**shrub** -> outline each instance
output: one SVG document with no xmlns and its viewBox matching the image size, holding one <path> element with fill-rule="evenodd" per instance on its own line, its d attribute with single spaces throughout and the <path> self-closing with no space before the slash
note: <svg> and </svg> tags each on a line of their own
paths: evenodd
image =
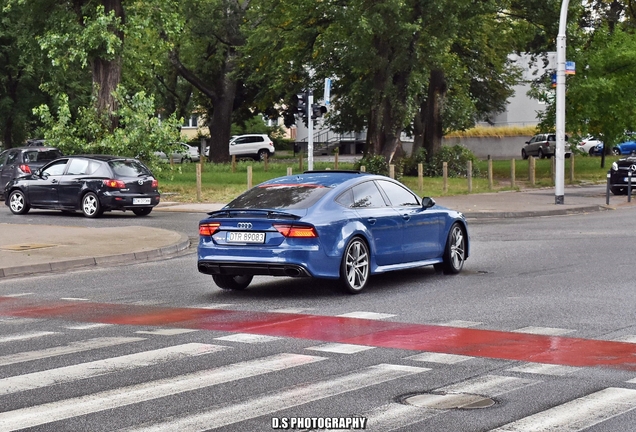
<svg viewBox="0 0 636 432">
<path fill-rule="evenodd" d="M 453 146 L 443 146 L 438 153 L 434 155 L 432 159 L 427 165 L 425 169 L 426 175 L 432 177 L 438 177 L 443 175 L 443 162 L 447 162 L 448 166 L 448 177 L 466 177 L 467 163 L 470 159 L 473 163 L 472 168 L 472 173 L 473 177 L 479 176 L 480 171 L 477 165 L 477 159 L 473 153 L 468 149 L 459 145 Z"/>
<path fill-rule="evenodd" d="M 418 164 L 422 163 L 426 171 L 426 166 L 427 152 L 425 148 L 420 148 L 419 150 L 410 156 L 402 160 L 403 170 L 403 174 L 407 176 L 417 176 L 418 174 L 417 167 L 418 169 Z"/>
<path fill-rule="evenodd" d="M 370 173 L 388 176 L 389 172 L 389 165 L 386 160 L 384 156 L 380 155 L 366 155 L 354 164 L 354 169 L 359 170 L 361 166 L 365 166 L 365 170 Z"/>
</svg>

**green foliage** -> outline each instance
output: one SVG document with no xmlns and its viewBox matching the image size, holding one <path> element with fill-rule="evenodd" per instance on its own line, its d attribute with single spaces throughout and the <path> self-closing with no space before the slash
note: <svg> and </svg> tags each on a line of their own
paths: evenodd
<svg viewBox="0 0 636 432">
<path fill-rule="evenodd" d="M 67 94 L 60 95 L 57 102 L 58 108 L 54 115 L 47 105 L 42 105 L 34 110 L 44 123 L 43 134 L 48 143 L 58 148 L 66 154 L 111 154 L 121 156 L 137 157 L 153 165 L 154 151 L 161 151 L 169 155 L 168 144 L 179 140 L 179 121 L 173 116 L 167 119 L 160 119 L 155 113 L 154 99 L 141 92 L 131 95 L 125 95 L 124 89 L 120 87 L 115 95 L 119 105 L 118 113 L 120 126 L 110 133 L 108 119 L 97 112 L 93 105 L 79 109 L 77 117 L 71 115 Z"/>
<path fill-rule="evenodd" d="M 385 157 L 380 155 L 367 155 L 355 163 L 354 168 L 355 170 L 359 170 L 361 166 L 364 166 L 366 172 L 376 174 L 388 176 L 389 174 L 389 165 Z"/>
<path fill-rule="evenodd" d="M 418 164 L 422 163 L 424 167 L 426 167 L 427 159 L 427 152 L 425 148 L 420 148 L 417 152 L 413 154 L 408 157 L 403 159 L 402 163 L 403 169 L 403 174 L 406 176 L 418 176 Z"/>
<path fill-rule="evenodd" d="M 443 162 L 447 162 L 448 168 L 448 177 L 467 177 L 467 161 L 472 161 L 473 168 L 472 173 L 473 177 L 479 176 L 480 172 L 475 155 L 468 149 L 459 145 L 453 146 L 443 146 L 439 152 L 435 154 L 429 164 L 425 168 L 425 175 L 432 177 L 443 176 Z"/>
</svg>

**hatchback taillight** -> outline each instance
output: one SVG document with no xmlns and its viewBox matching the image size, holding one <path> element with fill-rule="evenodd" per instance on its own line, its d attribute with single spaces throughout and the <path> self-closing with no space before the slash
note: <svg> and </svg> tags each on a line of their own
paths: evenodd
<svg viewBox="0 0 636 432">
<path fill-rule="evenodd" d="M 202 236 L 210 236 L 217 232 L 221 224 L 217 222 L 213 222 L 211 223 L 201 223 L 199 226 L 199 234 Z"/>
<path fill-rule="evenodd" d="M 120 180 L 110 179 L 106 180 L 103 180 L 103 184 L 107 187 L 112 188 L 117 188 L 122 189 L 126 188 L 126 186 L 124 182 Z"/>
<path fill-rule="evenodd" d="M 274 228 L 286 238 L 315 238 L 319 236 L 313 226 L 298 226 L 287 224 L 273 224 Z"/>
<path fill-rule="evenodd" d="M 19 168 L 23 173 L 27 174 L 31 174 L 32 172 L 29 166 L 25 164 L 21 164 L 20 166 L 19 164 Z"/>
<path fill-rule="evenodd" d="M 152 187 L 155 188 L 159 187 L 158 186 L 158 180 L 154 179 L 153 179 L 152 183 Z"/>
</svg>

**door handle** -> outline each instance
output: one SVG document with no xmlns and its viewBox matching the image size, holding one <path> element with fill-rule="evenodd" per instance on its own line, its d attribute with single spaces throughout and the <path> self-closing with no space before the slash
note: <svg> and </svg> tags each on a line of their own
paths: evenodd
<svg viewBox="0 0 636 432">
<path fill-rule="evenodd" d="M 403 214 L 402 217 L 403 219 L 407 221 L 410 220 L 411 216 L 407 214 Z"/>
<path fill-rule="evenodd" d="M 368 218 L 368 222 L 372 225 L 374 225 L 376 223 L 377 219 L 373 218 Z"/>
<path fill-rule="evenodd" d="M 58 183 L 58 180 L 54 179 L 53 180 L 52 178 L 51 183 Z"/>
</svg>

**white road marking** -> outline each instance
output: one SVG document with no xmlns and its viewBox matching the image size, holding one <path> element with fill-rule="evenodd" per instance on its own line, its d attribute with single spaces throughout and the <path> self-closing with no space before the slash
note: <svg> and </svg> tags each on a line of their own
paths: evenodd
<svg viewBox="0 0 636 432">
<path fill-rule="evenodd" d="M 473 357 L 460 355 L 441 353 L 429 352 L 425 352 L 419 354 L 407 357 L 405 359 L 416 361 L 429 362 L 443 364 L 454 364 L 469 360 L 475 358 Z"/>
<path fill-rule="evenodd" d="M 286 308 L 282 309 L 278 309 L 270 310 L 267 312 L 276 313 L 298 314 L 299 314 L 309 310 L 312 310 L 314 308 Z"/>
<path fill-rule="evenodd" d="M 194 343 L 180 345 L 116 357 L 47 370 L 0 379 L 0 395 L 4 395 L 89 378 L 127 370 L 179 360 L 183 358 L 197 356 L 230 348 L 224 346 Z"/>
<path fill-rule="evenodd" d="M 26 296 L 33 295 L 33 293 L 17 293 L 13 294 L 10 294 L 0 295 L 0 297 L 21 297 Z"/>
<path fill-rule="evenodd" d="M 378 313 L 374 312 L 356 311 L 358 312 L 353 312 L 337 315 L 338 317 L 355 318 L 365 319 L 378 320 L 389 318 L 396 316 L 397 315 L 392 314 Z"/>
<path fill-rule="evenodd" d="M 344 354 L 352 354 L 376 348 L 375 347 L 369 346 L 335 343 L 329 343 L 321 345 L 306 348 L 307 350 L 311 350 Z"/>
<path fill-rule="evenodd" d="M 230 307 L 234 305 L 235 304 L 233 304 L 232 304 L 210 303 L 212 304 L 208 304 L 196 305 L 188 306 L 188 308 L 203 309 L 222 309 Z"/>
<path fill-rule="evenodd" d="M 636 343 L 636 335 L 626 335 L 622 336 L 612 339 L 612 341 L 619 342 L 632 343 Z"/>
<path fill-rule="evenodd" d="M 3 324 L 21 325 L 34 323 L 43 321 L 42 319 L 28 318 L 9 317 L 7 318 L 2 318 L 0 319 L 0 323 Z"/>
<path fill-rule="evenodd" d="M 83 298 L 65 297 L 67 298 L 60 298 L 60 300 L 69 301 L 89 301 L 89 299 Z"/>
<path fill-rule="evenodd" d="M 542 335 L 555 336 L 559 336 L 571 333 L 576 330 L 560 328 L 541 327 L 530 326 L 511 331 L 514 333 L 522 333 Z"/>
<path fill-rule="evenodd" d="M 198 331 L 195 329 L 172 328 L 170 329 L 161 329 L 145 331 L 136 331 L 135 333 L 141 334 L 158 335 L 163 335 L 167 336 L 183 334 Z"/>
<path fill-rule="evenodd" d="M 145 340 L 145 338 L 125 337 L 105 337 L 103 338 L 97 338 L 84 341 L 73 342 L 68 345 L 43 349 L 39 350 L 6 355 L 0 357 L 0 366 L 8 365 L 64 355 L 86 351 L 128 343 Z"/>
<path fill-rule="evenodd" d="M 65 328 L 73 330 L 86 330 L 103 327 L 112 326 L 112 324 L 102 323 L 92 323 L 90 324 L 81 324 L 69 326 L 65 326 Z"/>
<path fill-rule="evenodd" d="M 32 332 L 26 333 L 16 334 L 0 337 L 0 343 L 10 342 L 15 341 L 31 339 L 46 336 L 60 333 L 56 332 L 40 331 L 42 332 Z"/>
<path fill-rule="evenodd" d="M 469 393 L 492 397 L 500 395 L 542 382 L 541 381 L 521 378 L 493 375 L 485 375 L 479 377 L 455 384 L 450 385 L 437 389 L 437 391 L 448 393 Z"/>
<path fill-rule="evenodd" d="M 636 408 L 636 390 L 621 388 L 608 388 L 521 419 L 498 428 L 492 431 L 512 431 L 516 432 L 547 431 L 572 432 L 583 430 Z"/>
<path fill-rule="evenodd" d="M 146 431 L 189 432 L 204 431 L 225 426 L 326 398 L 389 381 L 431 370 L 424 368 L 385 364 L 379 364 L 347 375 L 312 383 L 298 385 L 289 389 L 285 389 L 247 400 L 241 403 L 213 409 L 204 412 L 183 417 L 157 424 L 135 428 L 135 432 Z"/>
<path fill-rule="evenodd" d="M 459 320 L 454 320 L 446 322 L 436 324 L 434 325 L 444 326 L 455 327 L 464 328 L 468 328 L 478 326 L 482 324 L 482 322 L 478 322 Z"/>
<path fill-rule="evenodd" d="M 507 369 L 507 371 L 520 372 L 525 373 L 546 375 L 559 376 L 564 376 L 575 372 L 581 370 L 581 368 L 560 365 L 537 363 L 529 363 Z"/>
<path fill-rule="evenodd" d="M 8 432 L 93 413 L 107 410 L 212 386 L 218 384 L 230 382 L 312 363 L 327 359 L 320 357 L 292 354 L 280 354 L 272 356 L 228 365 L 216 368 L 121 388 L 114 389 L 88 395 L 21 409 L 0 413 L 0 423 L 4 432 Z"/>
<path fill-rule="evenodd" d="M 215 340 L 229 341 L 233 342 L 248 343 L 262 343 L 269 342 L 281 339 L 280 337 L 276 337 L 264 335 L 247 334 L 243 333 L 239 333 L 230 335 L 216 338 Z"/>
</svg>

